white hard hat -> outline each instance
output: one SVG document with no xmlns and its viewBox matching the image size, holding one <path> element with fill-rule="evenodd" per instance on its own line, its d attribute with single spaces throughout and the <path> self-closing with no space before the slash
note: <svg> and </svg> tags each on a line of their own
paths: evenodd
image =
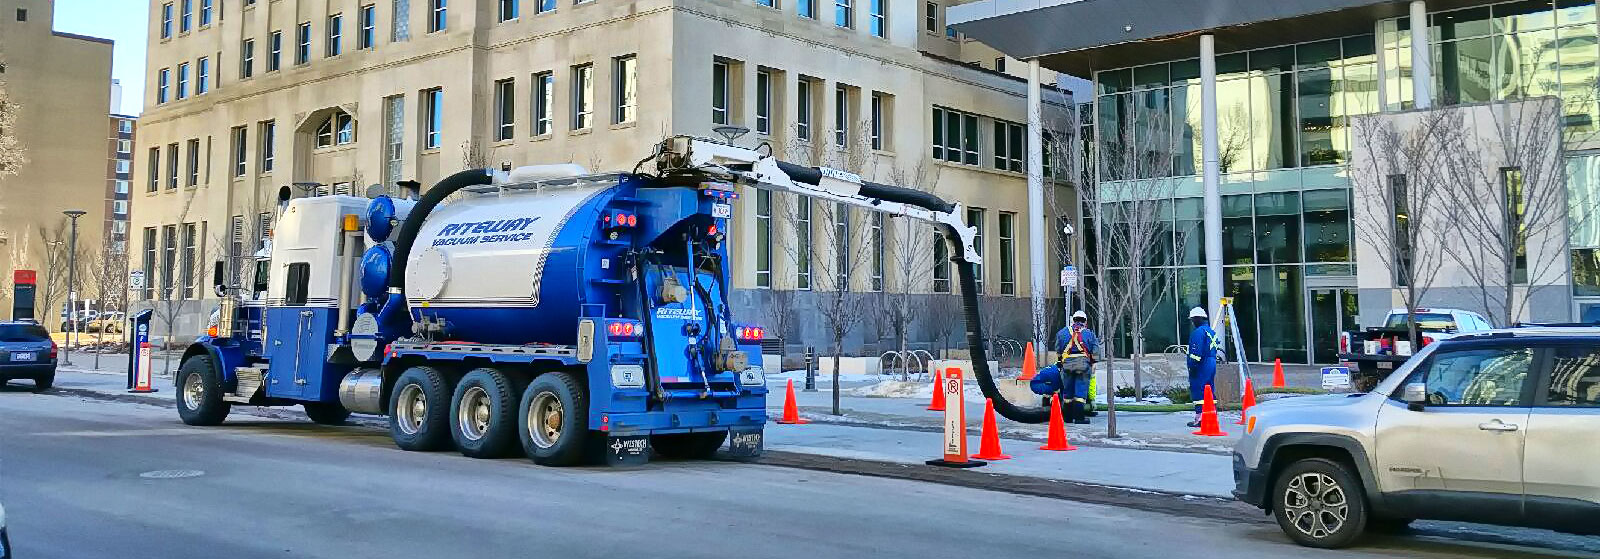
<svg viewBox="0 0 1600 559">
<path fill-rule="evenodd" d="M 1081 310 L 1073 312 L 1072 319 L 1083 319 L 1087 320 L 1087 316 L 1085 312 Z"/>
<path fill-rule="evenodd" d="M 1203 308 L 1199 307 L 1193 307 L 1189 313 L 1189 318 L 1207 318 L 1207 313 Z"/>
</svg>

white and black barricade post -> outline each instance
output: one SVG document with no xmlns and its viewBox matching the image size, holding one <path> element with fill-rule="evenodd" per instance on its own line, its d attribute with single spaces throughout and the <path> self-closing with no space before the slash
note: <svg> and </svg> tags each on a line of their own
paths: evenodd
<svg viewBox="0 0 1600 559">
<path fill-rule="evenodd" d="M 946 404 L 944 412 L 944 431 L 943 458 L 925 461 L 928 465 L 959 468 L 969 468 L 985 466 L 988 462 L 970 459 L 967 450 L 967 434 L 965 426 L 964 377 L 961 369 L 952 367 L 945 370 L 939 377 L 939 382 L 936 389 L 944 391 Z"/>
<path fill-rule="evenodd" d="M 152 311 L 146 308 L 129 318 L 130 324 L 128 331 L 132 333 L 130 342 L 128 382 L 129 392 L 138 393 L 149 393 L 159 391 L 152 387 L 151 378 L 152 349 L 149 342 Z"/>
<path fill-rule="evenodd" d="M 806 371 L 805 382 L 803 390 L 809 392 L 813 392 L 817 391 L 816 380 L 816 356 L 814 346 L 807 346 L 805 352 L 805 369 Z"/>
</svg>

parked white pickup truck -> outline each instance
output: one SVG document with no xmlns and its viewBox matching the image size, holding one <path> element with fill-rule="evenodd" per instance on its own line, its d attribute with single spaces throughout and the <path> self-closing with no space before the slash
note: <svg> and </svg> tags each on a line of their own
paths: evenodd
<svg viewBox="0 0 1600 559">
<path fill-rule="evenodd" d="M 1462 335 L 1494 329 L 1490 321 L 1476 312 L 1444 308 L 1417 308 L 1416 319 L 1420 339 L 1417 347 L 1410 347 L 1409 334 L 1409 313 L 1405 307 L 1391 309 L 1380 326 L 1340 334 L 1339 358 L 1351 370 L 1355 387 L 1360 391 L 1368 390 L 1382 378 L 1430 343 Z"/>
</svg>

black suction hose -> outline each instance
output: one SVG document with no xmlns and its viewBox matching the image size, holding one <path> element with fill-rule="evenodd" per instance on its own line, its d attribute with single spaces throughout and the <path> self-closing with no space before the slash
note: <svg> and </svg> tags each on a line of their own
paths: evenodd
<svg viewBox="0 0 1600 559">
<path fill-rule="evenodd" d="M 993 403 L 996 412 L 1012 421 L 1034 424 L 1045 423 L 1049 418 L 1049 410 L 1043 407 L 1031 406 L 1018 406 L 1000 393 L 989 368 L 986 352 L 984 347 L 975 266 L 958 256 L 955 260 L 961 289 L 967 336 L 973 371 L 983 395 Z M 964 251 L 955 240 L 961 238 L 952 226 L 945 225 L 946 237 L 953 246 L 951 254 L 962 255 Z"/>
<path fill-rule="evenodd" d="M 408 260 L 415 238 L 424 222 L 433 209 L 448 196 L 467 186 L 490 184 L 492 179 L 487 169 L 473 169 L 458 172 L 438 182 L 424 194 L 418 203 L 412 208 L 403 222 L 394 242 L 395 248 L 389 271 L 388 286 L 392 289 L 403 289 Z"/>
</svg>

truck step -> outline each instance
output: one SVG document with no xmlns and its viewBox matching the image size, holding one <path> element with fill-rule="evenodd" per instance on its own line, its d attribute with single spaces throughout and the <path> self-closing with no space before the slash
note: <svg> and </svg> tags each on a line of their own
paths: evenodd
<svg viewBox="0 0 1600 559">
<path fill-rule="evenodd" d="M 239 403 L 249 403 L 262 386 L 266 368 L 250 367 L 235 367 L 236 392 L 223 395 L 224 401 Z"/>
</svg>

